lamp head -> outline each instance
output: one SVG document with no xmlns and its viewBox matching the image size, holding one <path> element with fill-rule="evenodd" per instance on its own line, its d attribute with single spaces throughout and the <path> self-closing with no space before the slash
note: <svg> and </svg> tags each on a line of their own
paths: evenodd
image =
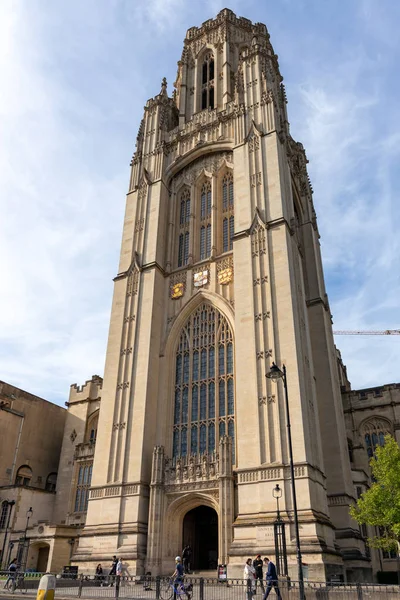
<svg viewBox="0 0 400 600">
<path fill-rule="evenodd" d="M 283 377 L 283 373 L 275 363 L 273 362 L 269 372 L 266 375 L 266 377 L 275 381 Z"/>
<path fill-rule="evenodd" d="M 273 497 L 277 499 L 281 498 L 282 496 L 282 490 L 279 485 L 280 484 L 276 484 L 276 485 L 273 489 Z"/>
<path fill-rule="evenodd" d="M 26 514 L 27 518 L 29 518 L 33 515 L 33 511 L 32 507 L 30 507 L 27 512 Z"/>
</svg>

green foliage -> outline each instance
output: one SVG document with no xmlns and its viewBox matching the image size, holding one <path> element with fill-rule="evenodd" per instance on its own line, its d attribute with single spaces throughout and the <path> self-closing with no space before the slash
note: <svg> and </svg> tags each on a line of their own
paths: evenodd
<svg viewBox="0 0 400 600">
<path fill-rule="evenodd" d="M 355 506 L 351 507 L 350 514 L 359 524 L 365 524 L 382 528 L 383 536 L 368 538 L 368 544 L 372 547 L 388 550 L 398 550 L 400 539 L 400 447 L 391 435 L 385 435 L 385 445 L 376 449 L 375 455 L 370 461 L 374 482 L 368 490 L 362 494 Z"/>
</svg>

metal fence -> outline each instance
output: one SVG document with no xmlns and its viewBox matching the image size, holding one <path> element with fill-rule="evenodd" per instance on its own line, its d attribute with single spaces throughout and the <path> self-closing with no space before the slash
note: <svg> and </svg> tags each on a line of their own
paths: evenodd
<svg viewBox="0 0 400 600">
<path fill-rule="evenodd" d="M 255 595 L 244 580 L 223 580 L 189 577 L 185 578 L 185 589 L 174 589 L 173 582 L 168 578 L 120 576 L 68 575 L 56 575 L 56 597 L 61 598 L 75 597 L 85 599 L 116 599 L 121 598 L 139 600 L 172 600 L 175 596 L 177 600 L 232 600 L 263 600 L 263 591 L 258 585 Z M 400 599 L 400 586 L 393 585 L 304 582 L 305 600 L 385 600 Z M 17 585 L 13 594 L 31 596 L 36 595 L 42 573 L 26 573 L 23 577 L 20 573 L 16 579 Z M 297 600 L 301 597 L 298 582 L 289 582 L 285 580 L 278 583 L 282 600 Z M 3 590 L 8 573 L 0 573 L 0 595 L 7 594 L 11 591 Z M 268 598 L 277 597 L 273 588 Z"/>
</svg>

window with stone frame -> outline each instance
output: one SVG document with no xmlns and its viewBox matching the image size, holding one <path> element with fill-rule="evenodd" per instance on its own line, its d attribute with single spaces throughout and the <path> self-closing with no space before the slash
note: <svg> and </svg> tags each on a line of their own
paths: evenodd
<svg viewBox="0 0 400 600">
<path fill-rule="evenodd" d="M 9 509 L 9 505 L 8 501 L 4 501 L 1 505 L 0 520 L 0 529 L 4 529 L 6 528 L 8 515 Z"/>
<path fill-rule="evenodd" d="M 27 465 L 23 465 L 18 469 L 16 477 L 15 484 L 15 485 L 20 486 L 29 486 L 32 478 L 32 469 Z"/>
<path fill-rule="evenodd" d="M 385 560 L 390 560 L 397 559 L 397 552 L 395 548 L 388 550 L 381 550 L 382 554 L 382 558 Z M 379 537 L 383 538 L 387 537 L 385 532 L 385 528 L 381 526 L 377 528 L 379 536 Z"/>
<path fill-rule="evenodd" d="M 218 446 L 220 436 L 229 435 L 232 439 L 233 462 L 235 462 L 235 409 L 234 386 L 234 360 L 233 337 L 228 321 L 216 308 L 207 303 L 203 303 L 191 315 L 182 330 L 176 351 L 175 364 L 173 447 L 172 453 L 174 458 L 191 454 L 195 455 L 214 452 Z"/>
<path fill-rule="evenodd" d="M 79 465 L 77 477 L 77 484 L 75 498 L 74 508 L 74 512 L 86 512 L 88 505 L 89 493 L 91 482 L 93 462 L 87 462 L 85 463 L 80 463 Z"/>
<path fill-rule="evenodd" d="M 233 247 L 234 223 L 234 199 L 233 174 L 234 173 L 230 172 L 225 174 L 222 181 L 222 252 L 229 252 Z"/>
<path fill-rule="evenodd" d="M 391 433 L 391 426 L 389 422 L 384 419 L 378 418 L 372 418 L 365 422 L 362 427 L 362 431 L 366 450 L 369 458 L 373 457 L 378 446 L 383 446 L 385 442 L 384 437 L 389 433 Z"/>
<path fill-rule="evenodd" d="M 179 201 L 179 226 L 178 249 L 178 258 L 177 262 L 179 267 L 187 265 L 189 256 L 189 250 L 190 234 L 189 230 L 190 224 L 190 215 L 191 205 L 190 192 L 187 188 L 180 194 Z"/>
<path fill-rule="evenodd" d="M 46 491 L 55 492 L 56 490 L 57 477 L 57 473 L 53 472 L 48 475 L 45 486 Z"/>
<path fill-rule="evenodd" d="M 199 244 L 200 244 L 199 251 L 199 259 L 204 260 L 211 255 L 211 243 L 212 239 L 211 222 L 212 202 L 211 181 L 205 181 L 201 188 L 200 199 L 200 221 Z"/>
<path fill-rule="evenodd" d="M 214 56 L 212 52 L 208 52 L 203 59 L 201 70 L 201 109 L 213 109 L 215 100 L 214 99 L 214 70 L 215 72 Z"/>
</svg>

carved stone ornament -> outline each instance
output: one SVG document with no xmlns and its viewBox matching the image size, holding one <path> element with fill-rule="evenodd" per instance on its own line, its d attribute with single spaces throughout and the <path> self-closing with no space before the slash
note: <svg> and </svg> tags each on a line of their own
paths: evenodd
<svg viewBox="0 0 400 600">
<path fill-rule="evenodd" d="M 113 430 L 120 430 L 125 429 L 126 425 L 126 423 L 125 422 L 117 423 L 117 422 L 113 424 Z"/>
<path fill-rule="evenodd" d="M 77 432 L 76 434 L 75 428 L 70 435 L 70 439 L 72 443 L 74 442 L 77 436 Z"/>
<path fill-rule="evenodd" d="M 177 299 L 183 296 L 184 294 L 184 283 L 180 282 L 172 285 L 171 286 L 170 290 L 171 298 L 173 299 Z"/>
<path fill-rule="evenodd" d="M 194 287 L 202 287 L 208 284 L 209 282 L 209 271 L 210 270 L 206 269 L 193 274 L 193 283 Z"/>
<path fill-rule="evenodd" d="M 218 282 L 222 285 L 226 285 L 230 283 L 233 279 L 233 269 L 232 267 L 228 267 L 218 272 L 217 277 L 218 275 Z"/>
</svg>

